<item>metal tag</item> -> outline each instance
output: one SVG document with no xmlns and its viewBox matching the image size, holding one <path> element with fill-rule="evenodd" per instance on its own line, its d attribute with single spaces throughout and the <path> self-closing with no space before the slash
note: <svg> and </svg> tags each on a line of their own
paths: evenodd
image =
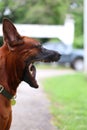
<svg viewBox="0 0 87 130">
<path fill-rule="evenodd" d="M 16 104 L 16 100 L 15 99 L 11 99 L 11 104 L 14 105 Z"/>
</svg>

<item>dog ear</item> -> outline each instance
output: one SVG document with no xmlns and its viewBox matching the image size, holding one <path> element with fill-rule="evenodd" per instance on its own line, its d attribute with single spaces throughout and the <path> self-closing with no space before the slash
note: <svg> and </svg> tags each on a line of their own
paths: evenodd
<svg viewBox="0 0 87 130">
<path fill-rule="evenodd" d="M 3 34 L 5 43 L 7 43 L 9 47 L 13 47 L 21 43 L 21 37 L 17 31 L 15 27 L 12 23 L 11 21 L 6 18 L 4 18 L 3 21 Z"/>
</svg>

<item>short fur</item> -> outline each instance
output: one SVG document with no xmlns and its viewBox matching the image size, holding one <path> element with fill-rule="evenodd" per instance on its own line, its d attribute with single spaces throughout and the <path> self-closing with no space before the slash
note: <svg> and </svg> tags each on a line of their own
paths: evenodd
<svg viewBox="0 0 87 130">
<path fill-rule="evenodd" d="M 25 36 L 21 36 L 17 31 L 15 27 L 10 20 L 6 19 L 3 19 L 3 45 L 0 49 L 0 85 L 2 85 L 10 94 L 14 96 L 16 93 L 18 85 L 23 81 L 27 82 L 31 87 L 38 88 L 38 85 L 36 80 L 35 79 L 36 70 L 34 65 L 33 64 L 34 62 L 39 61 L 49 62 L 54 61 L 58 61 L 60 57 L 60 55 L 59 53 L 54 51 L 48 50 L 42 47 L 40 43 L 36 40 Z M 0 93 L 0 130 L 9 130 L 11 125 L 12 117 L 11 101 L 4 96 Z"/>
</svg>

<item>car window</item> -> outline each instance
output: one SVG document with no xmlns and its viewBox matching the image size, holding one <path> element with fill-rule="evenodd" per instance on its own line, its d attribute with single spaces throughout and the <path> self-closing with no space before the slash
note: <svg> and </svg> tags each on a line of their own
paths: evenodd
<svg viewBox="0 0 87 130">
<path fill-rule="evenodd" d="M 56 50 L 60 52 L 62 54 L 65 52 L 66 48 L 66 46 L 64 46 L 61 44 L 57 44 L 55 48 L 56 48 Z"/>
<path fill-rule="evenodd" d="M 56 50 L 60 50 L 58 51 L 62 54 L 66 54 L 66 55 L 71 53 L 72 49 L 72 47 L 68 46 L 64 45 L 66 44 L 60 43 L 62 44 L 58 44 L 56 47 Z"/>
<path fill-rule="evenodd" d="M 48 49 L 57 51 L 62 54 L 66 54 L 66 55 L 70 53 L 71 53 L 72 50 L 71 47 L 64 45 L 66 44 L 60 43 L 47 43 L 43 45 L 45 46 L 44 47 Z"/>
</svg>

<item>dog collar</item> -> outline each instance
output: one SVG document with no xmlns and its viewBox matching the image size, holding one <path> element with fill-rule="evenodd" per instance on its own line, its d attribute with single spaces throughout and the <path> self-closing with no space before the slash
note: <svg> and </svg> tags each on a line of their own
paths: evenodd
<svg viewBox="0 0 87 130">
<path fill-rule="evenodd" d="M 14 96 L 7 91 L 1 84 L 0 87 L 0 94 L 4 95 L 6 98 L 10 100 L 14 98 Z"/>
</svg>

